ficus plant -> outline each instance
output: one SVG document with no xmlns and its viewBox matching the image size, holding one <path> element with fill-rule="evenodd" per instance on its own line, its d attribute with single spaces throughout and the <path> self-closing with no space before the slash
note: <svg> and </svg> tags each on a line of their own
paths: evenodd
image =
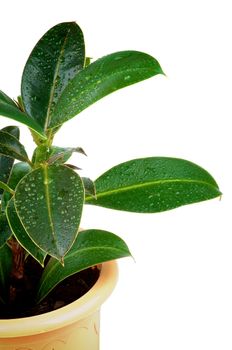
<svg viewBox="0 0 232 350">
<path fill-rule="evenodd" d="M 85 55 L 85 48 L 83 32 L 75 22 L 59 23 L 46 32 L 33 49 L 23 70 L 20 95 L 15 101 L 0 91 L 0 114 L 23 124 L 29 128 L 35 143 L 35 148 L 31 160 L 19 138 L 19 128 L 11 125 L 0 130 L 0 191 L 1 200 L 0 223 L 0 303 L 8 303 L 10 299 L 10 279 L 23 279 L 25 262 L 30 257 L 44 268 L 35 297 L 35 302 L 39 303 L 54 287 L 66 278 L 82 270 L 103 262 L 128 256 L 130 252 L 125 242 L 113 233 L 98 229 L 91 229 L 80 231 L 83 204 L 140 213 L 156 213 L 176 208 L 181 206 L 214 198 L 220 196 L 218 185 L 210 174 L 201 167 L 186 160 L 166 157 L 153 157 L 131 160 L 113 167 L 94 181 L 81 176 L 79 170 L 74 164 L 70 164 L 69 159 L 74 152 L 85 153 L 81 147 L 74 146 L 60 147 L 53 144 L 54 135 L 61 129 L 63 124 L 103 97 L 119 89 L 163 73 L 161 66 L 156 59 L 146 53 L 135 51 L 123 51 L 110 54 L 92 62 Z"/>
</svg>

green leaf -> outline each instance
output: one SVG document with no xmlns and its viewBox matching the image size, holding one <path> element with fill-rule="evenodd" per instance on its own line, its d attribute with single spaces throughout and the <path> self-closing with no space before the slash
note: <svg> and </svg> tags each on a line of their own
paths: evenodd
<svg viewBox="0 0 232 350">
<path fill-rule="evenodd" d="M 5 128 L 1 129 L 1 131 L 6 132 L 17 138 L 19 141 L 20 135 L 20 131 L 18 127 L 16 126 L 6 126 L 8 127 L 3 127 Z"/>
<path fill-rule="evenodd" d="M 14 191 L 19 181 L 27 174 L 31 171 L 32 171 L 32 169 L 28 163 L 22 162 L 21 162 L 14 164 L 14 165 L 12 169 L 8 183 L 8 186 Z M 12 196 L 9 192 L 4 192 L 2 198 L 2 203 L 1 201 L 2 207 L 2 208 L 4 211 L 6 207 L 8 202 Z"/>
<path fill-rule="evenodd" d="M 107 171 L 95 181 L 97 200 L 95 200 L 90 196 L 86 198 L 86 203 L 97 205 L 109 208 L 134 212 L 149 213 L 160 212 L 172 209 L 184 205 L 202 201 L 217 197 L 221 195 L 217 184 L 210 174 L 202 168 L 188 161 L 174 158 L 150 157 L 152 158 L 136 159 L 120 164 Z"/>
<path fill-rule="evenodd" d="M 12 100 L 6 95 L 1 91 L 0 92 L 0 115 L 17 121 L 27 126 L 32 129 L 40 135 L 42 139 L 46 139 L 43 129 L 38 123 L 25 113 L 20 110 L 13 100 Z"/>
<path fill-rule="evenodd" d="M 17 107 L 17 106 L 13 100 L 2 91 L 0 89 L 0 103 L 4 103 L 12 106 Z"/>
<path fill-rule="evenodd" d="M 79 233 L 76 240 L 71 249 L 64 259 L 64 267 L 61 267 L 59 263 L 55 259 L 51 259 L 45 268 L 40 281 L 37 297 L 37 302 L 39 302 L 60 282 L 66 278 L 80 271 L 100 263 L 124 257 L 131 256 L 130 252 L 125 242 L 119 237 L 112 233 L 101 230 L 91 229 Z"/>
<path fill-rule="evenodd" d="M 29 160 L 27 154 L 23 145 L 19 142 L 17 138 L 6 132 L 4 132 L 0 130 L 0 154 L 9 157 L 28 162 Z"/>
<path fill-rule="evenodd" d="M 50 123 L 52 111 L 58 100 L 62 92 L 72 78 L 83 68 L 85 60 L 85 51 L 83 34 L 79 26 L 74 22 L 58 24 L 49 30 L 39 41 L 34 48 L 25 66 L 22 77 L 21 92 L 25 110 L 45 131 Z"/>
<path fill-rule="evenodd" d="M 57 163 L 62 164 L 66 162 L 72 155 L 75 152 L 80 153 L 86 155 L 83 149 L 79 147 L 72 148 L 70 147 L 65 147 L 67 148 L 54 146 L 49 147 L 44 145 L 41 145 L 36 148 L 34 152 L 32 160 L 35 165 L 40 164 L 46 162 L 49 164 Z"/>
<path fill-rule="evenodd" d="M 4 156 L 0 155 L 0 181 L 7 183 L 14 163 L 14 159 Z M 6 132 L 12 135 L 18 139 L 19 139 L 19 128 L 15 126 L 9 126 L 2 129 L 1 130 L 1 131 Z M 1 190 L 0 188 L 0 199 L 3 192 L 2 188 Z"/>
<path fill-rule="evenodd" d="M 15 199 L 15 205 L 17 213 L 26 231 L 34 243 L 49 254 L 62 262 L 64 256 L 71 247 L 77 236 L 82 210 L 84 198 L 84 191 L 81 179 L 77 173 L 64 165 L 52 165 L 38 168 L 25 176 L 19 183 L 16 188 Z"/>
<path fill-rule="evenodd" d="M 46 255 L 46 253 L 39 248 L 31 239 L 25 230 L 17 214 L 15 207 L 13 198 L 9 201 L 6 212 L 8 221 L 10 225 L 12 231 L 15 237 L 21 246 L 35 259 L 43 266 L 44 266 L 44 262 Z"/>
<path fill-rule="evenodd" d="M 93 197 L 96 199 L 96 190 L 94 182 L 89 178 L 85 177 L 80 178 L 82 179 L 84 186 L 85 190 L 85 194 L 88 195 L 89 195 Z"/>
<path fill-rule="evenodd" d="M 54 108 L 50 122 L 48 126 L 52 128 L 62 124 L 76 115 L 95 102 L 107 95 L 117 90 L 127 86 L 149 78 L 158 74 L 164 74 L 157 60 L 145 53 L 134 51 L 123 51 L 121 52 L 117 52 L 101 58 L 87 66 L 87 67 L 78 73 L 69 83 L 61 95 Z"/>
<path fill-rule="evenodd" d="M 11 273 L 12 265 L 12 254 L 11 250 L 6 243 L 5 245 L 0 248 L 0 296 L 3 301 L 7 298 L 8 291 L 9 287 L 9 281 Z"/>
<path fill-rule="evenodd" d="M 10 227 L 9 227 L 7 219 L 5 213 L 0 212 L 0 249 L 3 246 L 10 237 L 12 234 Z"/>
</svg>

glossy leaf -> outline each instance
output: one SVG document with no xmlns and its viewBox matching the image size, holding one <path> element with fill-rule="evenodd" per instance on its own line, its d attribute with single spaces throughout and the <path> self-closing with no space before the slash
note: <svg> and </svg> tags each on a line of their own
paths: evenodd
<svg viewBox="0 0 232 350">
<path fill-rule="evenodd" d="M 46 255 L 46 253 L 39 248 L 31 239 L 25 230 L 17 214 L 15 207 L 13 198 L 9 201 L 6 212 L 8 221 L 10 225 L 12 231 L 15 237 L 21 246 L 35 259 L 43 266 L 44 266 L 44 262 Z"/>
<path fill-rule="evenodd" d="M 0 248 L 0 296 L 3 302 L 7 296 L 8 292 L 10 276 L 11 275 L 12 263 L 12 254 L 11 250 L 6 243 L 5 245 Z"/>
<path fill-rule="evenodd" d="M 24 161 L 28 162 L 28 157 L 24 147 L 18 140 L 17 138 L 6 132 L 0 131 L 0 154 L 13 158 Z"/>
<path fill-rule="evenodd" d="M 10 227 L 9 227 L 7 219 L 5 213 L 1 212 L 0 213 L 0 249 L 3 246 L 10 237 L 12 234 Z"/>
<path fill-rule="evenodd" d="M 17 213 L 26 231 L 31 238 L 41 249 L 62 262 L 64 256 L 71 247 L 76 238 L 79 226 L 82 210 L 84 198 L 84 191 L 81 179 L 74 171 L 63 165 L 52 165 L 38 168 L 25 176 L 19 183 L 16 188 L 15 199 L 15 205 Z"/>
<path fill-rule="evenodd" d="M 90 196 L 86 198 L 86 203 L 92 204 L 114 209 L 136 212 L 147 213 L 151 213 L 165 211 L 184 205 L 206 200 L 220 196 L 221 194 L 215 181 L 210 174 L 200 167 L 188 161 L 174 158 L 150 157 L 152 158 L 137 159 L 117 165 L 98 178 L 95 182 L 97 197 L 97 201 Z"/>
<path fill-rule="evenodd" d="M 78 235 L 76 240 L 71 249 L 64 259 L 64 267 L 61 267 L 59 263 L 55 259 L 51 259 L 45 268 L 40 282 L 37 297 L 37 301 L 39 302 L 60 282 L 66 278 L 80 271 L 97 264 L 116 259 L 129 256 L 131 255 L 126 243 L 119 237 L 112 233 L 106 231 L 93 229 L 80 232 Z"/>
<path fill-rule="evenodd" d="M 101 58 L 89 65 L 74 77 L 69 83 L 61 95 L 52 113 L 52 117 L 48 126 L 51 128 L 58 126 L 76 115 L 95 102 L 107 95 L 117 90 L 127 86 L 149 78 L 158 74 L 163 74 L 162 70 L 157 60 L 145 53 L 134 51 L 120 51 Z"/>
<path fill-rule="evenodd" d="M 19 181 L 27 174 L 31 171 L 32 171 L 32 169 L 28 163 L 22 162 L 21 162 L 14 164 L 14 165 L 12 169 L 8 183 L 9 187 L 14 191 Z M 1 206 L 2 204 L 2 208 L 4 211 L 8 202 L 12 196 L 9 192 L 4 192 L 2 199 Z"/>
<path fill-rule="evenodd" d="M 83 68 L 85 60 L 85 51 L 83 34 L 79 26 L 74 22 L 58 24 L 49 30 L 39 41 L 34 48 L 26 64 L 23 72 L 21 90 L 22 98 L 25 110 L 31 117 L 39 123 L 44 131 L 50 123 L 52 111 L 58 100 L 62 92 L 72 78 Z"/>
<path fill-rule="evenodd" d="M 12 100 L 6 95 L 2 92 L 0 90 L 0 115 L 12 119 L 21 123 L 27 126 L 32 129 L 40 135 L 42 139 L 46 139 L 43 129 L 39 124 L 28 115 L 20 110 L 13 100 Z"/>
<path fill-rule="evenodd" d="M 5 128 L 1 129 L 1 131 L 6 132 L 17 138 L 19 141 L 20 135 L 20 131 L 18 127 L 16 126 L 6 126 L 8 127 L 3 127 Z"/>
<path fill-rule="evenodd" d="M 0 156 L 0 181 L 7 183 L 9 178 L 14 161 L 14 159 L 1 155 Z M 2 129 L 1 130 L 1 131 L 6 132 L 19 139 L 19 128 L 15 126 L 9 126 Z M 0 188 L 0 197 L 3 192 L 2 188 L 1 190 Z"/>
</svg>

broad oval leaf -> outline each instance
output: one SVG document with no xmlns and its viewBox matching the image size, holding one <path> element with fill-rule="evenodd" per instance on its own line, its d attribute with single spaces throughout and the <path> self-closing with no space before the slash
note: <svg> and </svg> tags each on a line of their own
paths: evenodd
<svg viewBox="0 0 232 350">
<path fill-rule="evenodd" d="M 13 100 L 12 100 L 6 95 L 2 92 L 0 90 L 0 115 L 17 121 L 27 126 L 39 134 L 42 139 L 46 139 L 46 137 L 43 130 L 39 124 L 28 115 L 20 110 Z"/>
<path fill-rule="evenodd" d="M 124 257 L 131 256 L 130 252 L 125 242 L 121 238 L 110 232 L 101 230 L 91 229 L 79 233 L 75 242 L 70 250 L 64 259 L 64 267 L 61 267 L 57 260 L 51 259 L 45 268 L 40 281 L 37 297 L 37 302 L 39 302 L 59 283 L 66 278 L 80 271 L 100 263 Z"/>
<path fill-rule="evenodd" d="M 71 247 L 77 236 L 82 210 L 84 198 L 84 191 L 81 179 L 77 173 L 71 169 L 63 165 L 52 165 L 38 168 L 25 176 L 19 183 L 16 188 L 15 199 L 15 205 L 17 213 L 26 231 L 36 245 L 49 254 L 62 262 L 64 256 Z"/>
<path fill-rule="evenodd" d="M 8 292 L 11 272 L 13 262 L 11 249 L 9 248 L 7 244 L 6 244 L 0 248 L 0 299 L 3 303 L 6 300 Z"/>
<path fill-rule="evenodd" d="M 12 198 L 9 202 L 6 211 L 8 221 L 10 225 L 12 231 L 16 239 L 23 248 L 35 259 L 43 266 L 44 266 L 44 262 L 46 255 L 46 253 L 39 248 L 31 239 L 25 230 L 17 214 L 14 203 L 14 199 Z"/>
<path fill-rule="evenodd" d="M 180 206 L 215 198 L 221 195 L 217 184 L 210 174 L 202 168 L 195 164 L 185 160 L 181 159 L 161 157 L 149 157 L 151 158 L 138 159 L 132 160 L 118 165 L 109 170 L 101 176 L 95 182 L 97 199 L 95 200 L 90 196 L 86 198 L 86 203 L 97 205 L 109 208 L 134 212 L 149 213 L 160 212 L 176 208 Z"/>
<path fill-rule="evenodd" d="M 10 237 L 12 234 L 11 230 L 8 223 L 6 216 L 6 214 L 2 212 L 0 212 L 0 249 L 3 246 Z"/>
<path fill-rule="evenodd" d="M 107 95 L 117 90 L 127 86 L 149 78 L 158 74 L 164 74 L 157 60 L 149 55 L 141 52 L 133 51 L 123 51 L 111 54 L 101 58 L 89 65 L 74 77 L 69 83 L 61 95 L 52 113 L 52 117 L 48 126 L 51 128 L 55 127 L 70 119 L 95 102 Z"/>
<path fill-rule="evenodd" d="M 1 155 L 0 156 L 0 181 L 7 183 L 14 163 L 14 159 Z M 6 132 L 12 135 L 18 139 L 19 139 L 20 134 L 19 132 L 19 128 L 15 126 L 9 126 L 2 129 L 1 130 L 1 131 Z M 0 197 L 3 192 L 2 188 L 1 190 L 0 188 Z"/>
<path fill-rule="evenodd" d="M 23 72 L 21 88 L 22 98 L 25 110 L 33 119 L 37 121 L 45 131 L 50 122 L 52 109 L 53 109 L 62 92 L 72 78 L 84 67 L 85 57 L 85 51 L 83 34 L 79 26 L 75 22 L 59 23 L 49 30 L 39 41 L 34 48 L 26 64 Z"/>
<path fill-rule="evenodd" d="M 19 142 L 17 138 L 10 134 L 6 132 L 4 132 L 0 130 L 0 154 L 13 158 L 24 161 L 28 162 L 29 160 L 27 154 L 23 145 Z"/>
</svg>

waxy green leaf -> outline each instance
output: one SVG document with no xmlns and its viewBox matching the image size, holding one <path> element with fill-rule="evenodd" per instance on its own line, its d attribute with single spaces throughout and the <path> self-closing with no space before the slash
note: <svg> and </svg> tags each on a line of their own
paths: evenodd
<svg viewBox="0 0 232 350">
<path fill-rule="evenodd" d="M 60 282 L 66 278 L 80 271 L 100 263 L 124 257 L 131 256 L 130 252 L 125 242 L 119 237 L 112 233 L 102 230 L 90 229 L 79 233 L 75 242 L 70 250 L 64 259 L 64 267 L 61 267 L 57 260 L 51 259 L 45 268 L 40 282 L 37 297 L 37 302 L 39 302 Z"/>
<path fill-rule="evenodd" d="M 12 254 L 11 250 L 8 246 L 7 243 L 0 248 L 0 299 L 1 299 L 3 303 L 7 297 L 8 293 L 10 276 L 11 275 L 12 263 Z"/>
<path fill-rule="evenodd" d="M 95 182 L 97 198 L 96 200 L 89 196 L 86 199 L 86 203 L 97 205 L 109 208 L 134 212 L 151 213 L 164 211 L 176 208 L 180 206 L 210 199 L 220 196 L 221 194 L 215 181 L 208 172 L 196 165 L 186 160 L 173 158 L 151 157 L 152 158 L 136 159 L 118 165 L 109 170 L 97 179 Z"/>
<path fill-rule="evenodd" d="M 12 234 L 11 230 L 8 223 L 6 216 L 6 214 L 2 212 L 0 212 L 0 249 L 3 246 L 10 237 Z"/>
<path fill-rule="evenodd" d="M 7 183 L 14 163 L 14 159 L 1 155 L 0 156 L 0 181 Z M 1 131 L 6 132 L 19 139 L 19 128 L 15 126 L 9 126 L 2 129 L 1 130 Z M 0 199 L 3 192 L 2 188 L 1 190 L 0 188 Z"/>
<path fill-rule="evenodd" d="M 1 155 L 9 157 L 28 162 L 29 160 L 27 154 L 23 145 L 19 142 L 17 138 L 6 132 L 4 132 L 0 130 L 0 153 Z"/>
<path fill-rule="evenodd" d="M 49 30 L 39 41 L 34 48 L 25 66 L 22 78 L 21 91 L 23 103 L 26 112 L 46 131 L 51 121 L 52 111 L 58 100 L 61 94 L 72 78 L 84 67 L 85 59 L 85 50 L 83 34 L 79 26 L 75 22 L 59 23 Z"/>
<path fill-rule="evenodd" d="M 28 115 L 20 110 L 13 100 L 12 100 L 6 95 L 1 91 L 0 92 L 0 115 L 17 121 L 27 126 L 39 134 L 42 139 L 46 139 L 43 129 L 39 124 Z"/>
<path fill-rule="evenodd" d="M 14 199 L 13 198 L 9 201 L 6 212 L 8 221 L 10 225 L 12 231 L 16 239 L 23 248 L 35 259 L 43 266 L 44 266 L 44 262 L 46 255 L 46 253 L 39 248 L 31 239 L 25 230 L 17 214 L 14 203 Z"/>
<path fill-rule="evenodd" d="M 64 90 L 56 104 L 52 112 L 52 116 L 48 125 L 49 128 L 53 128 L 63 123 L 76 115 L 95 102 L 107 95 L 117 90 L 127 86 L 149 78 L 158 74 L 164 74 L 157 60 L 145 53 L 134 51 L 123 51 L 121 52 L 117 52 L 101 58 L 87 66 L 86 68 L 81 71 L 72 79 Z"/>
<path fill-rule="evenodd" d="M 6 126 L 8 127 L 3 127 L 5 128 L 1 129 L 1 131 L 6 132 L 17 138 L 19 141 L 20 135 L 20 131 L 18 127 L 16 126 Z"/>
<path fill-rule="evenodd" d="M 15 205 L 17 213 L 26 231 L 34 243 L 49 254 L 62 262 L 64 256 L 71 247 L 77 236 L 82 210 L 84 198 L 84 191 L 81 179 L 77 173 L 64 165 L 53 165 L 37 168 L 22 178 L 16 188 L 15 199 Z"/>
</svg>

